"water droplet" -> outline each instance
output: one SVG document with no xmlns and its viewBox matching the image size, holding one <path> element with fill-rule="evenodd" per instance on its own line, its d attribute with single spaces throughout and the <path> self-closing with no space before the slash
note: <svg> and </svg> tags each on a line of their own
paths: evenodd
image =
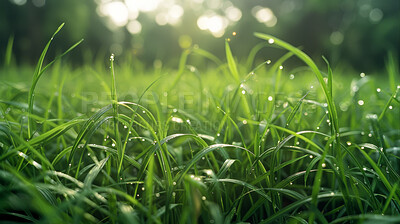
<svg viewBox="0 0 400 224">
<path fill-rule="evenodd" d="M 324 163 L 322 163 L 322 168 L 325 168 L 326 166 L 326 164 Z"/>
<path fill-rule="evenodd" d="M 372 137 L 372 133 L 370 133 L 369 132 L 368 137 Z"/>
<path fill-rule="evenodd" d="M 175 197 L 176 196 L 176 192 L 172 192 L 172 196 Z"/>
<path fill-rule="evenodd" d="M 346 142 L 349 147 L 352 143 L 349 141 Z"/>
<path fill-rule="evenodd" d="M 377 88 L 376 90 L 379 94 L 381 92 L 381 88 Z"/>
<path fill-rule="evenodd" d="M 267 60 L 266 63 L 269 64 L 271 63 L 271 60 Z"/>
<path fill-rule="evenodd" d="M 175 114 L 178 110 L 174 108 L 173 111 Z"/>
<path fill-rule="evenodd" d="M 293 80 L 295 76 L 293 75 L 295 74 L 290 74 L 289 78 L 292 80 Z"/>
<path fill-rule="evenodd" d="M 220 133 L 217 133 L 217 136 L 220 136 Z"/>
<path fill-rule="evenodd" d="M 88 153 L 87 156 L 90 156 L 90 153 Z"/>
<path fill-rule="evenodd" d="M 273 99 L 272 95 L 271 97 L 270 95 L 268 98 L 268 101 L 272 101 Z"/>
<path fill-rule="evenodd" d="M 143 110 L 142 113 L 145 114 L 147 112 Z"/>
<path fill-rule="evenodd" d="M 125 130 L 127 127 L 125 124 L 124 126 Z"/>
<path fill-rule="evenodd" d="M 115 145 L 115 143 L 112 143 L 113 148 Z"/>
<path fill-rule="evenodd" d="M 333 195 L 336 193 L 332 192 L 329 194 Z"/>
<path fill-rule="evenodd" d="M 205 196 L 202 196 L 202 199 L 203 201 L 207 199 L 206 198 Z"/>
<path fill-rule="evenodd" d="M 290 181 L 290 185 L 293 185 L 292 181 L 291 183 Z"/>
<path fill-rule="evenodd" d="M 160 197 L 160 193 L 157 193 L 155 194 L 157 198 Z"/>
<path fill-rule="evenodd" d="M 279 65 L 279 69 L 282 70 L 283 68 L 282 64 L 280 67 Z"/>
<path fill-rule="evenodd" d="M 393 108 L 393 106 L 390 105 L 389 108 L 391 111 Z"/>
<path fill-rule="evenodd" d="M 247 120 L 243 120 L 242 122 L 245 126 L 247 124 Z"/>
<path fill-rule="evenodd" d="M 273 40 L 272 38 L 268 40 L 268 42 L 269 44 L 273 44 L 275 42 L 274 39 Z"/>
<path fill-rule="evenodd" d="M 145 187 L 140 188 L 143 190 L 141 191 L 145 191 Z"/>
<path fill-rule="evenodd" d="M 311 155 L 308 157 L 312 159 L 313 157 L 313 155 Z"/>
<path fill-rule="evenodd" d="M 317 129 L 318 130 L 321 128 L 318 126 Z"/>
<path fill-rule="evenodd" d="M 232 32 L 232 35 L 235 36 L 238 34 L 236 32 Z"/>
<path fill-rule="evenodd" d="M 312 89 L 315 87 L 312 85 L 309 87 Z"/>
<path fill-rule="evenodd" d="M 364 101 L 363 100 L 359 100 L 358 103 L 360 106 L 364 105 Z"/>
<path fill-rule="evenodd" d="M 176 182 L 171 183 L 174 185 L 176 185 Z"/>
<path fill-rule="evenodd" d="M 368 169 L 365 167 L 362 169 L 365 171 Z"/>
<path fill-rule="evenodd" d="M 360 77 L 363 78 L 365 77 L 365 73 L 360 73 Z"/>
<path fill-rule="evenodd" d="M 244 94 L 247 92 L 244 90 L 242 90 L 241 93 Z"/>
</svg>

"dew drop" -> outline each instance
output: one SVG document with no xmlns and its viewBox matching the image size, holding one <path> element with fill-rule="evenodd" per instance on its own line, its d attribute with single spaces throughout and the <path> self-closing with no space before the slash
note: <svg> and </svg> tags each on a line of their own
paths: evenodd
<svg viewBox="0 0 400 224">
<path fill-rule="evenodd" d="M 245 126 L 247 124 L 247 120 L 243 120 L 242 122 Z"/>
<path fill-rule="evenodd" d="M 352 143 L 350 141 L 347 141 L 346 143 L 349 147 Z"/>
<path fill-rule="evenodd" d="M 173 182 L 174 187 L 176 184 L 176 182 Z"/>
<path fill-rule="evenodd" d="M 365 77 L 365 73 L 360 73 L 360 77 L 363 78 Z"/>
<path fill-rule="evenodd" d="M 269 64 L 271 63 L 271 60 L 267 60 L 266 63 Z"/>
<path fill-rule="evenodd" d="M 359 100 L 358 103 L 360 106 L 364 105 L 364 101 L 363 100 Z"/>
<path fill-rule="evenodd" d="M 244 90 L 242 90 L 241 93 L 244 94 L 247 92 Z"/>
<path fill-rule="evenodd" d="M 206 199 L 206 197 L 204 196 L 202 196 L 202 200 L 205 201 Z"/>
<path fill-rule="evenodd" d="M 322 163 L 322 167 L 325 168 L 326 166 L 326 164 L 324 163 Z"/>
<path fill-rule="evenodd" d="M 273 44 L 275 42 L 274 39 L 273 40 L 272 38 L 268 40 L 268 42 L 269 44 Z"/>
<path fill-rule="evenodd" d="M 289 78 L 292 80 L 293 80 L 295 76 L 293 75 L 295 74 L 290 74 Z"/>
<path fill-rule="evenodd" d="M 160 193 L 156 193 L 155 195 L 157 198 L 160 197 Z"/>
<path fill-rule="evenodd" d="M 376 90 L 379 94 L 381 92 L 381 88 L 377 88 Z"/>
<path fill-rule="evenodd" d="M 112 143 L 112 146 L 115 147 L 115 143 Z"/>
<path fill-rule="evenodd" d="M 279 65 L 279 69 L 282 70 L 283 68 L 282 64 L 280 67 Z"/>
<path fill-rule="evenodd" d="M 272 101 L 273 99 L 272 95 L 271 97 L 270 95 L 268 98 L 268 101 Z"/>
</svg>

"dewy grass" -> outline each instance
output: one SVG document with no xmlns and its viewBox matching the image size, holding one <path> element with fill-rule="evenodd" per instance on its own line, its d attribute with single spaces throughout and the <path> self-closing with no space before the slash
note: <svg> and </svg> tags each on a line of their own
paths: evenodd
<svg viewBox="0 0 400 224">
<path fill-rule="evenodd" d="M 383 85 L 384 78 L 370 75 L 351 79 L 332 68 L 326 58 L 327 73 L 322 72 L 313 60 L 303 52 L 283 41 L 271 36 L 257 33 L 256 36 L 268 41 L 255 46 L 243 64 L 234 58 L 234 45 L 225 42 L 226 63 L 203 49 L 193 47 L 182 54 L 177 71 L 165 69 L 166 75 L 159 77 L 160 72 L 137 70 L 119 58 L 118 63 L 111 59 L 108 72 L 98 63 L 74 69 L 66 63 L 50 63 L 42 69 L 43 60 L 51 40 L 45 48 L 36 68 L 32 85 L 14 80 L 20 76 L 25 79 L 29 74 L 22 74 L 12 61 L 12 52 L 7 50 L 8 59 L 4 62 L 6 72 L 0 84 L 0 214 L 2 221 L 11 221 L 45 223 L 304 223 L 358 223 L 364 221 L 390 223 L 400 223 L 400 190 L 399 185 L 400 149 L 400 125 L 397 121 L 400 113 L 399 84 L 395 83 L 398 72 L 394 57 L 389 56 L 387 66 L 390 83 Z M 273 62 L 257 58 L 257 53 L 270 43 L 287 50 L 281 58 Z M 294 54 L 311 69 L 297 68 L 290 70 L 285 61 Z M 216 69 L 191 66 L 195 57 L 202 57 L 216 65 Z M 317 77 L 316 81 L 309 78 L 311 73 Z M 41 77 L 45 69 L 50 75 Z M 27 93 L 29 97 L 29 104 L 24 100 Z"/>
</svg>

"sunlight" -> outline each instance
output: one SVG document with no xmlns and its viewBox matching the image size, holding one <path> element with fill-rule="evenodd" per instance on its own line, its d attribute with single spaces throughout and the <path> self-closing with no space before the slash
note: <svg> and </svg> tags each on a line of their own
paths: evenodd
<svg viewBox="0 0 400 224">
<path fill-rule="evenodd" d="M 272 27 L 276 25 L 277 21 L 277 19 L 273 12 L 270 8 L 266 8 L 259 6 L 257 6 L 252 9 L 252 13 L 255 18 L 256 18 L 258 22 L 263 23 L 268 27 Z"/>
<path fill-rule="evenodd" d="M 218 37 L 222 37 L 225 32 L 226 27 L 227 29 L 228 23 L 228 22 L 226 18 L 219 15 L 210 15 L 212 16 L 203 15 L 198 18 L 197 23 L 198 27 L 202 30 L 209 30 L 212 34 L 213 36 Z"/>
<path fill-rule="evenodd" d="M 102 16 L 108 16 L 111 20 L 115 26 L 120 27 L 125 26 L 128 22 L 129 16 L 128 9 L 124 3 L 120 2 L 110 2 L 104 4 L 100 6 L 100 10 L 99 11 Z"/>
</svg>

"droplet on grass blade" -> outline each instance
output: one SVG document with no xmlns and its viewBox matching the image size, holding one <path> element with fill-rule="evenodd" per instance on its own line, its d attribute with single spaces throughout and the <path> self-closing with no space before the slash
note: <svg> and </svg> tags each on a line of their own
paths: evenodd
<svg viewBox="0 0 400 224">
<path fill-rule="evenodd" d="M 273 44 L 275 42 L 274 39 L 270 38 L 268 41 L 269 44 Z"/>
</svg>

